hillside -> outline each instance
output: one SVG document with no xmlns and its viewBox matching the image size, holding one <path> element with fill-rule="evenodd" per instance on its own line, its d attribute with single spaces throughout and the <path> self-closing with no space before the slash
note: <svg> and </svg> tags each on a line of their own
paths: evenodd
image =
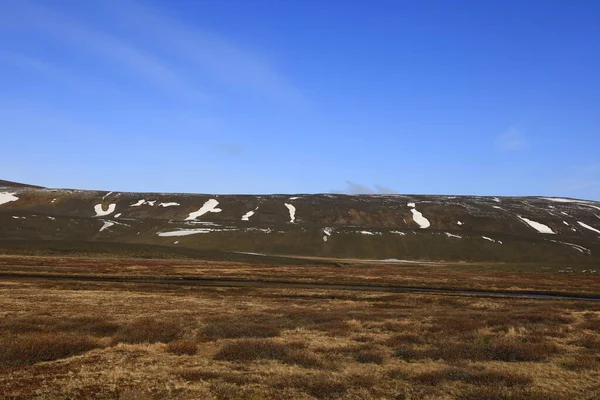
<svg viewBox="0 0 600 400">
<path fill-rule="evenodd" d="M 342 195 L 338 194 L 292 195 L 232 195 L 133 193 L 40 188 L 0 180 L 0 245 L 19 243 L 68 243 L 72 246 L 94 243 L 110 243 L 113 249 L 118 245 L 129 248 L 136 245 L 154 246 L 161 251 L 217 251 L 377 260 L 415 260 L 597 263 L 600 259 L 600 202 L 562 198 L 407 195 Z"/>
</svg>

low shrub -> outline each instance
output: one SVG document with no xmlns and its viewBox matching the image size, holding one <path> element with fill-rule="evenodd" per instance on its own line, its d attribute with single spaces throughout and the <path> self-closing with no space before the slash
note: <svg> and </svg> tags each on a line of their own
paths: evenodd
<svg viewBox="0 0 600 400">
<path fill-rule="evenodd" d="M 115 342 L 134 343 L 155 343 L 159 342 L 166 343 L 170 342 L 178 338 L 181 334 L 181 327 L 177 323 L 169 321 L 157 320 L 153 318 L 140 318 L 120 328 L 117 332 L 115 338 Z"/>
<path fill-rule="evenodd" d="M 197 345 L 195 342 L 183 340 L 176 340 L 167 344 L 166 351 L 173 354 L 180 355 L 195 355 L 197 352 Z"/>
<path fill-rule="evenodd" d="M 233 319 L 220 319 L 216 320 L 207 321 L 206 325 L 201 329 L 200 337 L 207 340 L 226 339 L 249 338 L 265 338 L 276 337 L 280 335 L 280 329 L 275 322 L 271 321 L 256 322 Z"/>
<path fill-rule="evenodd" d="M 361 363 L 366 363 L 383 364 L 386 359 L 386 353 L 380 349 L 367 349 L 363 350 L 359 350 L 354 356 L 355 360 Z"/>
<path fill-rule="evenodd" d="M 276 360 L 285 364 L 296 365 L 307 368 L 324 368 L 326 365 L 320 358 L 305 348 L 304 344 L 298 343 L 282 343 L 267 339 L 242 339 L 224 344 L 214 357 L 215 360 L 238 362 L 244 362 L 265 359 Z"/>
<path fill-rule="evenodd" d="M 90 350 L 101 347 L 96 339 L 88 336 L 60 333 L 51 334 L 47 333 L 33 333 L 5 337 L 0 340 L 0 364 L 12 366 L 21 366 L 34 364 L 39 362 L 56 360 L 84 353 Z"/>
</svg>

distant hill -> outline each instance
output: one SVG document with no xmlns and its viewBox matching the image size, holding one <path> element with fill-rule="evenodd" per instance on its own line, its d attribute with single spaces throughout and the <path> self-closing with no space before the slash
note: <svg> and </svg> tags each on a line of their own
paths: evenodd
<svg viewBox="0 0 600 400">
<path fill-rule="evenodd" d="M 134 245 L 154 246 L 162 252 L 172 248 L 175 253 L 182 250 L 255 253 L 274 255 L 294 255 L 378 260 L 489 261 L 522 262 L 593 263 L 600 262 L 600 202 L 562 198 L 526 197 L 484 197 L 474 196 L 301 194 L 293 195 L 230 195 L 135 193 L 50 189 L 0 180 L 0 243 L 40 243 L 99 243 L 111 243 L 112 252 L 121 244 L 129 249 Z"/>
<path fill-rule="evenodd" d="M 25 187 L 38 188 L 42 188 L 44 187 L 34 185 L 30 185 L 21 183 L 3 180 L 0 180 L 0 188 L 7 187 Z"/>
</svg>

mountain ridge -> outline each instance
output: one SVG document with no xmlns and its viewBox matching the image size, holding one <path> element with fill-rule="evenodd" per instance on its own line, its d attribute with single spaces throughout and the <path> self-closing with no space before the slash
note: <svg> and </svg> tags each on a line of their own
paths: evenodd
<svg viewBox="0 0 600 400">
<path fill-rule="evenodd" d="M 560 197 L 537 197 L 389 194 L 364 195 L 328 194 L 218 195 L 204 194 L 115 192 L 46 188 L 0 180 L 0 241 L 31 241 L 108 242 L 220 251 L 368 259 L 373 260 L 397 259 L 401 260 L 543 262 L 594 262 L 600 260 L 600 202 Z"/>
</svg>

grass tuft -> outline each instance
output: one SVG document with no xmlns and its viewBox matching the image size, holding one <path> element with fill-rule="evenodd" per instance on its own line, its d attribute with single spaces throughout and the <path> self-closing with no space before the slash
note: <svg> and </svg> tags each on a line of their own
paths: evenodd
<svg viewBox="0 0 600 400">
<path fill-rule="evenodd" d="M 181 334 L 181 327 L 176 323 L 168 321 L 157 320 L 153 318 L 146 317 L 138 319 L 123 327 L 116 333 L 115 340 L 117 342 L 132 343 L 155 343 L 159 342 L 166 343 L 170 342 L 178 338 Z"/>
<path fill-rule="evenodd" d="M 197 345 L 195 342 L 183 340 L 176 340 L 167 344 L 166 349 L 167 352 L 178 355 L 195 355 L 197 352 Z"/>
<path fill-rule="evenodd" d="M 39 362 L 56 360 L 84 353 L 90 350 L 101 347 L 96 339 L 89 336 L 59 333 L 52 334 L 44 333 L 32 333 L 16 336 L 12 336 L 3 337 L 0 341 L 0 364 L 12 366 L 20 366 L 31 365 Z"/>
</svg>

